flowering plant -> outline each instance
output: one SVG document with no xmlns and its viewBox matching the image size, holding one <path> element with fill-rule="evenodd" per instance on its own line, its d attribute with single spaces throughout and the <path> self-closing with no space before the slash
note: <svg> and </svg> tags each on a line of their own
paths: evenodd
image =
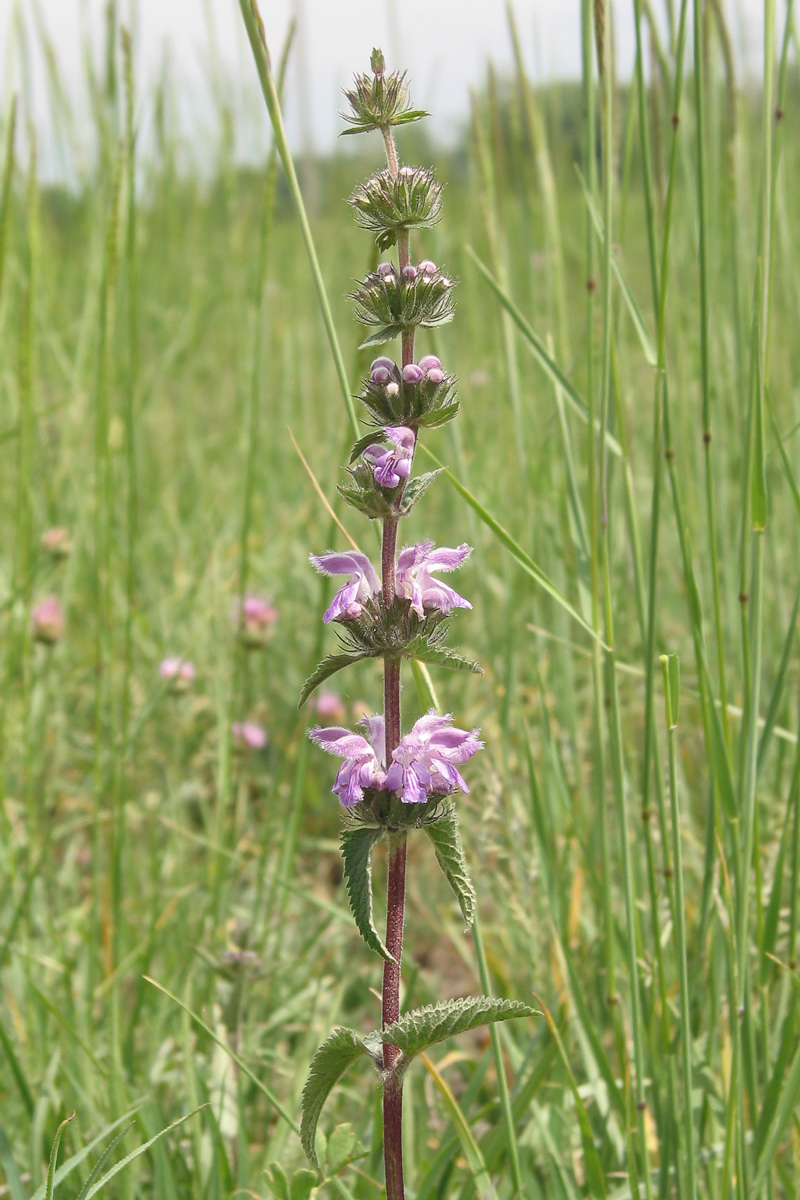
<svg viewBox="0 0 800 1200">
<path fill-rule="evenodd" d="M 433 353 L 414 358 L 416 332 L 453 319 L 453 280 L 428 259 L 411 264 L 410 230 L 430 228 L 441 216 L 441 187 L 431 170 L 399 165 L 392 129 L 426 115 L 411 108 L 404 74 L 386 73 L 382 52 L 372 52 L 372 79 L 359 74 L 347 95 L 352 111 L 350 133 L 381 130 L 389 166 L 356 188 L 350 199 L 360 226 L 373 232 L 381 251 L 397 245 L 397 262 L 384 261 L 351 293 L 360 322 L 375 329 L 364 342 L 365 347 L 401 337 L 401 362 L 384 355 L 374 360 L 360 393 L 370 431 L 356 442 L 350 457 L 349 481 L 338 488 L 345 502 L 382 525 L 380 570 L 358 549 L 309 556 L 319 573 L 344 578 L 322 619 L 339 627 L 342 651 L 325 657 L 301 689 L 301 705 L 332 675 L 363 658 L 384 660 L 384 712 L 364 717 L 360 732 L 337 726 L 317 726 L 309 734 L 318 747 L 342 760 L 332 786 L 346 815 L 341 841 L 346 889 L 356 924 L 369 948 L 384 960 L 381 1029 L 365 1036 L 348 1029 L 336 1029 L 315 1054 L 304 1091 L 301 1136 L 307 1155 L 316 1166 L 316 1126 L 327 1095 L 346 1068 L 361 1055 L 371 1058 L 379 1072 L 383 1093 L 386 1200 L 403 1200 L 402 1093 L 404 1075 L 413 1057 L 444 1038 L 476 1026 L 531 1013 L 528 1005 L 478 996 L 399 1013 L 407 838 L 411 830 L 422 830 L 431 838 L 436 858 L 457 898 L 467 926 L 473 921 L 475 897 L 463 851 L 453 794 L 469 790 L 460 770 L 482 746 L 478 731 L 455 727 L 452 716 L 430 711 L 402 734 L 399 673 L 404 658 L 480 673 L 480 667 L 445 644 L 451 611 L 471 608 L 471 603 L 438 576 L 461 567 L 472 550 L 467 544 L 438 548 L 431 539 L 397 550 L 398 525 L 434 481 L 438 471 L 412 477 L 420 430 L 440 426 L 458 415 L 455 381 Z M 373 921 L 371 858 L 380 840 L 388 841 L 387 928 L 382 940 Z"/>
</svg>

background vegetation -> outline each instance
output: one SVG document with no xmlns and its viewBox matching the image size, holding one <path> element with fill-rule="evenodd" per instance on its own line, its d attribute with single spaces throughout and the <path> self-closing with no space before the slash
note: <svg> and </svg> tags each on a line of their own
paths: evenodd
<svg viewBox="0 0 800 1200">
<path fill-rule="evenodd" d="M 488 76 L 459 149 L 447 156 L 401 133 L 402 156 L 434 164 L 447 183 L 444 221 L 415 247 L 459 276 L 457 320 L 426 346 L 459 374 L 463 418 L 431 444 L 461 486 L 442 478 L 407 535 L 476 546 L 459 584 L 476 608 L 457 640 L 485 666 L 484 678 L 434 678 L 442 705 L 482 731 L 488 747 L 459 803 L 491 984 L 497 995 L 540 999 L 552 1017 L 499 1028 L 515 1121 L 502 1120 L 492 1048 L 482 1035 L 446 1046 L 407 1086 L 407 1178 L 411 1197 L 511 1197 L 516 1159 L 525 1196 L 796 1197 L 800 1188 L 798 918 L 800 875 L 797 630 L 800 547 L 800 244 L 797 41 L 792 15 L 764 0 L 768 43 L 763 94 L 739 85 L 721 4 L 676 5 L 668 35 L 658 38 L 642 4 L 642 87 L 614 81 L 608 9 L 585 4 L 584 84 L 532 88 L 525 78 Z M 378 970 L 353 929 L 340 879 L 331 765 L 310 749 L 295 697 L 323 646 L 322 592 L 306 556 L 342 542 L 293 447 L 289 427 L 331 504 L 349 440 L 345 411 L 290 197 L 276 171 L 237 167 L 223 135 L 209 179 L 191 173 L 169 119 L 169 92 L 138 97 L 115 20 L 94 92 L 99 161 L 77 190 L 40 186 L 24 110 L 6 107 L 0 222 L 0 689 L 0 1195 L 41 1196 L 55 1131 L 66 1116 L 57 1196 L 92 1195 L 91 1166 L 122 1131 L 100 1174 L 205 1103 L 102 1185 L 109 1198 L 281 1195 L 280 1172 L 305 1166 L 293 1127 L 310 1054 L 334 1024 L 376 1025 Z M 367 365 L 345 295 L 375 259 L 342 200 L 381 156 L 377 141 L 351 156 L 301 164 L 316 245 L 354 392 Z M 481 990 L 474 947 L 424 845 L 411 847 L 405 1006 Z M 371 1200 L 381 1194 L 377 1090 L 355 1071 L 335 1094 L 321 1122 L 332 1140 L 323 1194 Z M 279 612 L 267 649 L 245 654 L 236 637 L 237 596 L 266 594 Z M 54 647 L 32 638 L 31 609 L 47 594 L 60 598 L 67 626 Z M 659 653 L 678 653 L 682 670 L 678 727 L 667 737 Z M 347 673 L 347 714 L 381 703 L 377 665 Z M 266 751 L 246 754 L 231 744 L 231 723 L 248 717 L 269 729 Z M 176 695 L 157 671 L 167 654 L 192 659 L 198 677 Z M 155 145 L 136 163 L 133 133 L 143 105 L 157 113 Z M 40 538 L 57 525 L 68 529 L 72 553 L 55 559 Z M 408 722 L 424 707 L 409 677 L 404 694 Z M 61 105 L 55 56 L 49 58 L 54 105 Z"/>
</svg>

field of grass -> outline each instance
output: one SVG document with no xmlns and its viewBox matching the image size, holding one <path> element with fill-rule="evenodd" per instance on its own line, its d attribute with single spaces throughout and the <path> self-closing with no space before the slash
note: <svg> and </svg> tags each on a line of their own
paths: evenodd
<svg viewBox="0 0 800 1200">
<path fill-rule="evenodd" d="M 443 155 L 412 132 L 398 139 L 402 156 L 434 165 L 446 183 L 443 221 L 414 246 L 459 277 L 455 322 L 419 343 L 458 375 L 462 417 L 426 442 L 449 470 L 410 519 L 407 537 L 476 547 L 458 578 L 475 611 L 453 617 L 455 640 L 485 667 L 483 677 L 431 672 L 441 706 L 487 742 L 457 803 L 478 898 L 479 934 L 470 937 L 424 838 L 411 844 L 403 1007 L 483 990 L 481 953 L 494 994 L 530 1001 L 550 1015 L 498 1027 L 514 1120 L 502 1111 L 492 1044 L 481 1032 L 443 1045 L 410 1072 L 405 1097 L 407 1196 L 479 1198 L 543 1200 L 584 1196 L 789 1200 L 800 1195 L 800 718 L 797 614 L 800 609 L 800 150 L 797 136 L 798 42 L 791 7 L 764 0 L 769 52 L 758 88 L 737 81 L 721 3 L 676 3 L 671 33 L 654 45 L 644 2 L 641 29 L 647 81 L 615 84 L 607 11 L 598 73 L 594 5 L 584 0 L 584 84 L 533 89 L 523 77 L 488 78 L 460 150 Z M 331 763 L 309 745 L 297 698 L 304 677 L 336 640 L 319 617 L 333 590 L 308 567 L 308 553 L 344 545 L 291 440 L 350 535 L 374 557 L 378 535 L 335 499 L 352 436 L 293 203 L 275 158 L 265 171 L 238 168 L 222 143 L 208 180 L 195 178 L 166 119 L 138 164 L 131 132 L 144 106 L 169 113 L 169 95 L 136 95 L 121 31 L 112 24 L 106 65 L 97 82 L 98 165 L 76 191 L 40 186 L 23 104 L 2 111 L 0 248 L 0 1197 L 43 1198 L 50 1148 L 65 1117 L 54 1196 L 163 1199 L 283 1195 L 272 1162 L 288 1173 L 307 1166 L 296 1133 L 300 1094 L 313 1050 L 337 1023 L 368 1031 L 380 1022 L 379 967 L 354 930 L 342 884 Z M 382 159 L 372 135 L 348 155 L 300 165 L 301 184 L 314 187 L 311 228 L 353 394 L 369 365 L 346 293 L 377 259 L 342 200 Z M 357 1066 L 331 1096 L 320 1125 L 332 1141 L 319 1195 L 374 1200 L 382 1194 L 381 1123 L 375 1079 Z M 236 632 L 237 597 L 264 595 L 278 612 L 265 649 L 245 651 Z M 347 722 L 381 704 L 380 670 L 369 662 L 336 679 Z M 53 645 L 33 637 L 32 612 L 49 595 L 61 601 L 65 631 Z M 660 655 L 680 657 L 679 713 L 668 729 Z M 266 727 L 267 748 L 248 752 L 232 742 L 231 725 L 247 719 Z M 197 676 L 180 692 L 158 674 L 168 655 L 193 661 Z M 428 707 L 410 673 L 404 680 L 404 722 Z M 48 551 L 42 534 L 64 527 L 69 554 Z M 297 1175 L 293 1200 L 307 1196 L 311 1177 Z M 382 860 L 375 864 L 377 908 L 383 904 Z"/>
</svg>

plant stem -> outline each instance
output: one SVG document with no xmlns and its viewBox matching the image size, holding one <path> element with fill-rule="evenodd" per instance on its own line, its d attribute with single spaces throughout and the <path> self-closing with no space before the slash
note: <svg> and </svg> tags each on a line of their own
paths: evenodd
<svg viewBox="0 0 800 1200">
<path fill-rule="evenodd" d="M 386 1028 L 400 1016 L 400 990 L 405 898 L 405 882 L 407 835 L 402 832 L 390 836 L 387 894 L 386 946 L 395 960 L 384 964 L 382 995 L 382 1027 Z M 384 1077 L 383 1103 L 386 1200 L 404 1200 L 402 1149 L 402 1081 L 390 1073 Z M 385 763 L 389 764 L 401 737 L 400 661 L 386 658 L 384 664 Z M 381 555 L 382 585 L 382 601 L 384 608 L 391 608 L 395 598 L 396 549 L 398 518 L 388 516 L 383 523 Z M 390 128 L 383 131 L 390 174 L 396 177 L 399 169 L 396 149 Z M 408 264 L 410 255 L 409 234 L 406 230 L 398 235 L 398 261 L 400 272 Z M 402 366 L 413 361 L 414 333 L 412 328 L 402 333 Z M 399 1053 L 395 1046 L 385 1045 L 384 1050 L 384 1072 L 391 1073 Z"/>
</svg>

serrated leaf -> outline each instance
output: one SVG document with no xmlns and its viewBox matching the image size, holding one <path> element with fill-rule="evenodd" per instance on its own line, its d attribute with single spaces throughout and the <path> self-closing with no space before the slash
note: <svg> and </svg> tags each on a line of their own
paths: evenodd
<svg viewBox="0 0 800 1200">
<path fill-rule="evenodd" d="M 407 515 L 441 472 L 442 468 L 429 472 L 427 472 L 408 481 L 403 491 L 400 512 L 403 516 Z"/>
<path fill-rule="evenodd" d="M 338 485 L 337 490 L 342 499 L 357 510 L 371 519 L 379 519 L 392 515 L 392 508 L 390 504 L 380 493 L 372 491 L 364 491 L 358 488 Z"/>
<path fill-rule="evenodd" d="M 281 1164 L 277 1162 L 271 1162 L 265 1172 L 271 1191 L 277 1200 L 289 1200 L 289 1182 L 285 1171 Z"/>
<path fill-rule="evenodd" d="M 467 928 L 473 924 L 476 902 L 476 896 L 468 870 L 461 839 L 457 814 L 454 809 L 438 820 L 424 827 L 432 842 L 437 860 L 459 903 Z"/>
<path fill-rule="evenodd" d="M 349 1161 L 355 1147 L 357 1139 L 356 1133 L 352 1125 L 348 1123 L 344 1123 L 337 1126 L 332 1132 L 328 1141 L 327 1150 L 326 1173 L 329 1176 L 335 1175 Z"/>
<path fill-rule="evenodd" d="M 292 1178 L 289 1194 L 289 1200 L 308 1200 L 311 1192 L 318 1182 L 317 1174 L 305 1168 L 301 1168 L 296 1170 Z"/>
<path fill-rule="evenodd" d="M 389 229 L 379 233 L 376 237 L 376 243 L 379 250 L 384 251 L 389 249 L 397 243 L 397 229 Z"/>
<path fill-rule="evenodd" d="M 49 1162 L 45 1186 L 45 1200 L 52 1200 L 54 1189 L 54 1178 L 57 1162 L 59 1147 L 65 1127 L 73 1120 L 75 1115 L 74 1111 L 72 1115 L 64 1119 L 58 1126 L 52 1147 Z"/>
<path fill-rule="evenodd" d="M 415 643 L 408 647 L 408 655 L 420 661 L 431 663 L 453 670 L 478 674 L 484 674 L 483 669 L 477 661 L 468 659 L 459 653 L 441 645 L 431 645 L 427 643 L 419 644 Z"/>
<path fill-rule="evenodd" d="M 479 996 L 449 1001 L 412 1010 L 384 1029 L 380 1034 L 382 1042 L 397 1046 L 409 1060 L 429 1047 L 448 1038 L 480 1026 L 520 1017 L 538 1015 L 535 1010 L 523 1002 Z"/>
<path fill-rule="evenodd" d="M 315 1146 L 316 1129 L 323 1106 L 332 1089 L 347 1069 L 362 1055 L 375 1058 L 377 1045 L 374 1052 L 357 1032 L 345 1027 L 339 1027 L 330 1034 L 313 1056 L 308 1077 L 302 1093 L 301 1143 L 309 1160 L 315 1167 L 319 1167 Z"/>
<path fill-rule="evenodd" d="M 334 674 L 353 663 L 372 656 L 369 652 L 362 653 L 345 653 L 326 656 L 306 680 L 303 685 L 298 703 L 298 708 L 302 707 L 316 688 Z"/>
<path fill-rule="evenodd" d="M 385 435 L 379 430 L 372 430 L 356 441 L 351 451 L 349 459 L 350 464 L 354 463 L 370 445 L 385 441 Z"/>
<path fill-rule="evenodd" d="M 460 409 L 460 402 L 456 402 L 430 411 L 422 415 L 419 419 L 419 423 L 428 428 L 435 428 L 440 426 L 457 416 Z"/>
<path fill-rule="evenodd" d="M 392 118 L 391 124 L 394 126 L 410 123 L 424 118 L 430 115 L 426 110 L 409 110 Z"/>
<path fill-rule="evenodd" d="M 359 349 L 363 349 L 385 343 L 395 338 L 402 333 L 402 326 L 398 325 L 391 325 L 379 328 L 360 343 Z"/>
<path fill-rule="evenodd" d="M 372 883 L 372 850 L 384 831 L 379 828 L 360 826 L 355 828 L 343 830 L 340 835 L 340 843 L 344 866 L 344 877 L 349 902 L 357 927 L 368 947 L 386 961 L 395 961 L 377 932 L 373 920 Z"/>
</svg>

